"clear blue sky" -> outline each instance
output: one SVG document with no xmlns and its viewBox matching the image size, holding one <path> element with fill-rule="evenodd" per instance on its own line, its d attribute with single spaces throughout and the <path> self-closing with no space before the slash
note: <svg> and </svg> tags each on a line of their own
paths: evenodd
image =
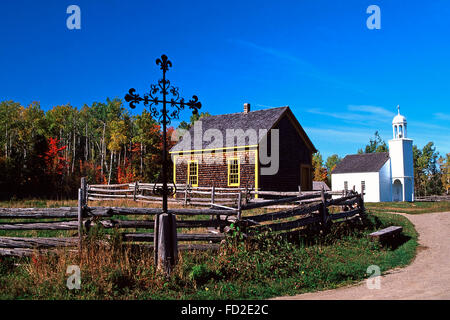
<svg viewBox="0 0 450 320">
<path fill-rule="evenodd" d="M 344 156 L 364 146 L 378 129 L 386 141 L 392 137 L 391 121 L 398 103 L 409 124 L 409 135 L 419 147 L 433 140 L 441 154 L 450 152 L 450 40 L 450 1 L 445 1 L 312 1 L 191 1 L 45 0 L 39 1 L 1 0 L 0 8 L 0 100 L 15 100 L 25 105 L 37 100 L 45 110 L 55 105 L 70 103 L 78 107 L 108 98 L 123 97 L 131 86 L 142 92 L 161 76 L 154 60 L 164 52 L 173 61 L 173 68 L 167 75 L 174 85 L 179 86 L 184 97 L 198 95 L 205 111 L 215 114 L 240 112 L 244 102 L 250 102 L 253 109 L 289 105 L 315 145 L 325 157 L 334 153 Z M 367 6 L 377 4 L 381 10 L 381 30 L 369 30 L 366 26 Z M 81 9 L 81 30 L 66 29 L 67 7 L 76 3 Z M 182 116 L 186 120 L 190 114 L 186 110 Z"/>
</svg>

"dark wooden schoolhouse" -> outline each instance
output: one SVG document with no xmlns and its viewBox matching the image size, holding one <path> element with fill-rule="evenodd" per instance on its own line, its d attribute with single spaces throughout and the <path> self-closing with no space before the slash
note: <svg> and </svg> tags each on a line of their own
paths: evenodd
<svg viewBox="0 0 450 320">
<path fill-rule="evenodd" d="M 190 129 L 170 151 L 173 163 L 174 183 L 189 184 L 194 187 L 204 186 L 253 188 L 257 190 L 297 191 L 299 185 L 304 191 L 313 189 L 312 176 L 313 171 L 312 162 L 312 156 L 317 150 L 288 106 L 282 107 L 251 111 L 250 104 L 245 103 L 243 112 L 206 117 L 201 119 L 201 123 L 196 123 Z M 279 166 L 275 174 L 265 174 L 263 169 L 271 166 L 267 162 L 267 156 L 273 158 L 276 149 L 272 144 L 273 129 L 278 129 L 279 143 Z M 230 132 L 234 131 L 236 136 L 230 146 Z M 256 140 L 249 132 L 258 133 Z"/>
</svg>

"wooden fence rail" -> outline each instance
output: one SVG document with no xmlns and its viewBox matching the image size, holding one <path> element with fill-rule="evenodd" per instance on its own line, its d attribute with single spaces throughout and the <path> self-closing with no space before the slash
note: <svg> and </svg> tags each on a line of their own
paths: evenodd
<svg viewBox="0 0 450 320">
<path fill-rule="evenodd" d="M 181 185 L 178 191 L 185 198 L 186 192 L 190 192 L 189 198 L 210 207 L 205 209 L 195 208 L 172 208 L 168 210 L 176 216 L 177 241 L 186 242 L 200 242 L 200 244 L 182 244 L 180 248 L 217 248 L 216 243 L 222 241 L 226 236 L 227 231 L 233 230 L 232 224 L 239 225 L 246 236 L 250 236 L 262 230 L 270 230 L 274 232 L 294 232 L 314 223 L 324 230 L 330 223 L 364 216 L 363 196 L 354 192 L 335 198 L 343 193 L 331 192 L 259 192 L 260 195 L 276 196 L 266 200 L 260 198 L 249 201 L 245 196 L 254 192 L 240 188 L 238 192 L 233 188 L 200 187 L 196 189 Z M 88 185 L 82 180 L 77 207 L 45 208 L 0 208 L 0 231 L 4 234 L 9 231 L 50 230 L 62 232 L 63 236 L 53 237 L 0 237 L 0 255 L 15 255 L 19 256 L 32 255 L 33 249 L 42 250 L 63 247 L 78 247 L 81 251 L 84 237 L 91 228 L 117 229 L 125 243 L 152 246 L 146 243 L 154 241 L 155 216 L 162 214 L 162 210 L 158 208 L 114 207 L 89 206 L 88 202 L 94 195 L 114 199 L 121 199 L 122 192 L 136 201 L 154 196 L 143 194 L 143 190 L 152 190 L 153 185 L 143 183 L 112 185 Z M 291 206 L 274 212 L 266 211 L 276 209 L 279 204 L 286 204 Z M 330 213 L 331 206 L 343 208 L 337 213 Z M 190 203 L 184 199 L 179 199 L 180 203 Z M 254 209 L 264 209 L 266 212 L 260 213 Z M 195 229 L 188 232 L 182 232 L 186 229 Z M 193 198 L 192 194 L 201 195 Z"/>
<path fill-rule="evenodd" d="M 264 229 L 268 229 L 274 232 L 279 231 L 291 231 L 298 228 L 313 224 L 320 224 L 322 229 L 326 229 L 329 224 L 333 221 L 357 217 L 363 218 L 365 214 L 363 205 L 363 201 L 360 194 L 355 193 L 338 199 L 330 199 L 331 195 L 327 194 L 322 191 L 320 197 L 312 198 L 316 201 L 303 205 L 292 208 L 274 212 L 267 213 L 248 216 L 243 217 L 241 225 L 246 228 L 244 232 L 254 233 Z M 330 213 L 329 207 L 340 205 L 343 211 L 336 213 Z M 286 198 L 284 200 L 298 201 L 300 197 Z M 243 209 L 254 208 L 253 204 Z M 314 195 L 302 196 L 305 197 L 311 197 Z M 262 224 L 265 222 L 271 222 L 268 224 Z M 295 217 L 299 217 L 298 219 L 292 220 Z M 290 221 L 282 221 L 287 219 Z"/>
<path fill-rule="evenodd" d="M 77 218 L 78 214 L 78 207 L 62 207 L 60 208 L 0 208 L 0 219 L 40 219 L 63 218 Z"/>
<path fill-rule="evenodd" d="M 415 201 L 426 202 L 433 202 L 446 201 L 450 201 L 450 195 L 433 195 L 429 196 L 416 197 L 415 200 Z"/>
<path fill-rule="evenodd" d="M 190 185 L 182 184 L 175 184 L 175 195 L 168 199 L 169 204 L 203 206 L 211 206 L 212 204 L 233 205 L 237 205 L 239 196 L 244 199 L 246 203 L 255 202 L 265 197 L 279 197 L 307 196 L 309 195 L 318 196 L 321 191 L 301 191 L 299 186 L 299 191 L 292 192 L 278 191 L 256 190 L 252 188 L 232 187 L 194 187 Z M 153 193 L 155 187 L 162 186 L 159 183 L 155 184 L 136 182 L 135 183 L 125 184 L 101 185 L 87 185 L 86 189 L 87 195 L 86 201 L 111 201 L 123 199 L 147 203 L 160 203 L 163 198 Z M 343 191 L 329 191 L 326 196 L 337 195 L 342 195 Z M 309 202 L 306 197 L 303 202 Z"/>
</svg>

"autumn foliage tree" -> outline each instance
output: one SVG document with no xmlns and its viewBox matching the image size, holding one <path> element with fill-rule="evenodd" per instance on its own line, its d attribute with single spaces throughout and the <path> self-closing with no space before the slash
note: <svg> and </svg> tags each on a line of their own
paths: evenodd
<svg viewBox="0 0 450 320">
<path fill-rule="evenodd" d="M 328 171 L 326 167 L 324 166 L 323 162 L 323 158 L 319 151 L 313 155 L 312 163 L 314 168 L 313 175 L 313 180 L 316 181 L 322 181 L 328 184 Z"/>
<path fill-rule="evenodd" d="M 20 197 L 53 197 L 76 198 L 81 178 L 86 176 L 88 183 L 114 183 L 140 181 L 151 182 L 156 181 L 160 175 L 162 160 L 162 129 L 149 112 L 144 110 L 141 114 L 131 115 L 120 99 L 108 99 L 103 102 L 95 102 L 79 109 L 69 104 L 56 106 L 43 110 L 37 101 L 25 106 L 13 101 L 0 101 L 0 198 L 9 199 L 13 196 Z M 176 142 L 171 140 L 173 128 L 169 127 L 167 136 L 169 149 Z"/>
<path fill-rule="evenodd" d="M 444 187 L 442 177 L 443 173 L 439 165 L 438 159 L 439 155 L 433 142 L 429 142 L 420 150 L 415 144 L 413 147 L 414 179 L 415 187 L 415 196 L 423 196 L 441 194 L 444 192 Z"/>
<path fill-rule="evenodd" d="M 66 158 L 62 156 L 62 152 L 66 149 L 66 146 L 59 147 L 59 140 L 51 137 L 48 141 L 48 151 L 45 152 L 43 156 L 46 164 L 46 169 L 48 174 L 54 176 L 63 176 L 64 172 L 68 165 Z"/>
<path fill-rule="evenodd" d="M 444 191 L 447 195 L 449 194 L 450 190 L 450 153 L 447 153 L 445 157 L 440 156 L 439 160 L 440 170 L 442 175 L 441 179 Z"/>
<path fill-rule="evenodd" d="M 327 168 L 328 180 L 328 185 L 331 186 L 331 176 L 332 172 L 335 168 L 342 160 L 337 154 L 334 154 L 330 156 L 326 159 L 325 166 Z"/>
</svg>

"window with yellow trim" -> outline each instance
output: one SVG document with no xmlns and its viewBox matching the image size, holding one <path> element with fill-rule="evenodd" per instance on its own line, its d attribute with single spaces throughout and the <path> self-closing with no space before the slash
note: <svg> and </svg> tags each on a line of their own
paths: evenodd
<svg viewBox="0 0 450 320">
<path fill-rule="evenodd" d="M 239 186 L 240 184 L 240 166 L 239 159 L 235 158 L 237 159 L 229 159 L 228 162 L 228 186 Z"/>
<path fill-rule="evenodd" d="M 190 161 L 188 165 L 188 181 L 190 185 L 194 186 L 198 186 L 198 162 L 196 161 Z"/>
</svg>

